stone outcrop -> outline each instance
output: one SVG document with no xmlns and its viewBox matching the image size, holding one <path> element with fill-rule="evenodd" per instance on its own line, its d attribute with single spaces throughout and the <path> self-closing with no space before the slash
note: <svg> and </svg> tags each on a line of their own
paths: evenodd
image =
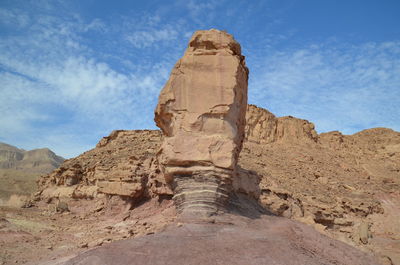
<svg viewBox="0 0 400 265">
<path fill-rule="evenodd" d="M 147 130 L 139 131 L 125 131 L 120 130 L 111 132 L 110 136 L 102 138 L 95 148 L 86 152 L 75 158 L 67 160 L 55 171 L 39 179 L 38 183 L 40 190 L 37 196 L 43 200 L 51 201 L 54 199 L 88 199 L 101 198 L 107 195 L 109 199 L 114 196 L 120 197 L 131 204 L 144 199 L 159 196 L 171 196 L 172 193 L 166 185 L 162 176 L 159 172 L 154 154 L 159 149 L 161 142 L 161 133 L 158 131 L 151 131 Z"/>
<path fill-rule="evenodd" d="M 208 248 L 214 255 L 213 260 L 228 260 L 236 264 L 265 263 L 279 257 L 278 263 L 287 264 L 295 260 L 302 264 L 375 264 L 374 260 L 346 245 L 319 235 L 321 233 L 375 254 L 386 264 L 397 264 L 400 260 L 399 248 L 400 244 L 400 163 L 400 133 L 384 128 L 369 129 L 353 135 L 343 135 L 339 132 L 317 134 L 312 123 L 289 116 L 278 118 L 268 111 L 247 104 L 247 90 L 248 72 L 238 43 L 226 32 L 212 30 L 195 32 L 183 57 L 176 64 L 167 83 L 161 93 L 155 113 L 155 121 L 162 131 L 115 131 L 101 140 L 95 148 L 63 163 L 58 169 L 38 180 L 39 190 L 27 206 L 48 207 L 43 212 L 32 211 L 36 216 L 32 220 L 64 223 L 64 228 L 54 230 L 37 245 L 43 250 L 45 239 L 51 239 L 52 244 L 45 247 L 46 251 L 65 248 L 67 242 L 76 247 L 77 241 L 90 229 L 91 239 L 78 242 L 80 248 L 99 246 L 119 239 L 152 234 L 162 230 L 177 217 L 176 210 L 183 216 L 209 216 L 223 209 L 230 212 L 205 219 L 215 224 L 192 221 L 181 223 L 181 219 L 162 233 L 129 241 L 110 244 L 110 247 L 87 252 L 71 262 L 121 264 L 143 254 L 135 263 L 151 262 L 148 253 L 172 242 L 169 246 L 163 249 L 164 260 L 186 264 L 188 259 L 195 262 L 211 257 L 197 256 L 199 249 Z M 6 219 L 0 221 L 0 228 L 4 232 L 0 238 L 0 249 L 32 249 L 36 235 L 13 229 L 11 222 L 26 223 L 5 213 Z M 10 160 L 22 160 L 25 156 L 8 149 L 0 154 L 0 165 L 9 168 L 15 165 Z M 51 231 L 44 226 L 35 224 L 32 233 Z M 16 263 L 27 262 L 18 256 L 26 253 L 11 251 Z M 32 152 L 26 155 L 28 162 L 40 156 L 40 152 Z M 265 214 L 266 210 L 274 214 L 299 221 L 307 225 L 287 219 Z M 4 244 L 4 239 L 13 241 L 13 245 Z M 81 221 L 85 222 L 84 226 L 72 227 Z M 64 243 L 56 236 L 64 233 Z M 110 256 L 106 251 L 111 248 Z"/>
<path fill-rule="evenodd" d="M 233 187 L 237 194 L 243 194 L 258 199 L 264 207 L 273 213 L 309 224 L 327 235 L 366 250 L 371 250 L 380 255 L 384 254 L 395 262 L 400 262 L 400 256 L 393 251 L 393 246 L 398 246 L 400 233 L 399 226 L 400 214 L 400 133 L 389 129 L 380 128 L 370 129 L 351 135 L 344 135 L 339 132 L 322 133 L 315 139 L 313 131 L 303 129 L 313 127 L 312 123 L 291 117 L 292 124 L 297 124 L 296 132 L 310 132 L 294 139 L 278 137 L 265 138 L 262 133 L 254 134 L 266 130 L 273 132 L 277 131 L 276 118 L 270 119 L 271 123 L 266 122 L 262 130 L 257 126 L 254 117 L 266 116 L 275 117 L 266 110 L 249 105 L 246 116 L 248 126 L 246 131 L 247 135 L 239 160 L 239 167 Z M 103 207 L 107 209 L 107 199 L 110 203 L 120 197 L 134 208 L 138 203 L 154 198 L 161 200 L 172 198 L 172 193 L 161 172 L 156 157 L 164 138 L 160 131 L 114 131 L 111 135 L 102 139 L 95 148 L 75 158 L 67 160 L 56 170 L 40 179 L 38 197 L 44 201 L 71 200 L 77 202 L 82 199 L 106 200 Z M 365 226 L 372 237 L 365 240 Z M 284 132 L 292 129 L 282 124 Z M 128 188 L 122 190 L 119 185 Z"/>
<path fill-rule="evenodd" d="M 372 250 L 379 255 L 388 256 L 391 260 L 400 262 L 400 253 L 394 251 L 393 246 L 400 246 L 400 206 L 400 152 L 399 148 L 400 138 L 400 133 L 389 129 L 380 128 L 366 130 L 352 135 L 344 135 L 339 132 L 321 133 L 316 142 L 311 135 L 287 140 L 278 138 L 266 143 L 257 139 L 245 141 L 239 161 L 241 167 L 255 171 L 262 178 L 259 185 L 260 191 L 259 200 L 261 204 L 275 214 L 297 220 L 311 225 L 316 229 L 329 236 L 366 250 Z M 299 125 L 298 130 L 302 130 Z M 274 126 L 270 125 L 273 130 Z"/>
<path fill-rule="evenodd" d="M 143 237 L 115 242 L 82 253 L 65 262 L 55 263 L 65 265 L 123 265 L 127 264 L 138 265 L 151 265 L 155 264 L 174 265 L 221 264 L 244 265 L 255 265 L 266 264 L 285 265 L 289 264 L 294 265 L 304 264 L 311 265 L 377 265 L 377 261 L 372 256 L 362 252 L 343 243 L 324 236 L 308 226 L 288 219 L 264 215 L 254 219 L 242 217 L 238 215 L 228 215 L 217 216 L 214 225 L 199 223 L 184 223 L 179 226 L 171 225 L 160 233 Z M 149 253 L 158 253 L 153 256 Z M 47 263 L 39 263 L 39 265 L 44 265 Z"/>
<path fill-rule="evenodd" d="M 244 137 L 245 116 L 247 103 L 247 92 L 248 72 L 240 46 L 227 32 L 213 30 L 195 32 L 184 55 L 176 64 L 171 73 L 170 78 L 160 93 L 158 104 L 155 111 L 155 122 L 160 127 L 165 137 L 161 148 L 159 157 L 163 172 L 167 181 L 172 187 L 174 191 L 174 198 L 178 211 L 214 213 L 225 206 L 232 187 L 233 176 L 236 172 L 237 161 Z"/>
<path fill-rule="evenodd" d="M 246 126 L 245 128 L 246 140 L 259 143 L 271 143 L 275 142 L 296 143 L 304 143 L 306 144 L 318 142 L 318 135 L 315 129 L 314 124 L 306 120 L 295 118 L 291 116 L 282 117 L 278 117 L 266 110 L 253 105 L 248 105 L 246 116 Z"/>
</svg>

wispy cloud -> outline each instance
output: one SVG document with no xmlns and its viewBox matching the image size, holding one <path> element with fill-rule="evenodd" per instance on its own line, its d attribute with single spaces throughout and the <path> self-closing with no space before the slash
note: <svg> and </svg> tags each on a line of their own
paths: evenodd
<svg viewBox="0 0 400 265">
<path fill-rule="evenodd" d="M 30 21 L 29 17 L 25 14 L 20 14 L 14 10 L 9 10 L 2 8 L 0 8 L 0 20 L 1 24 L 8 26 L 16 27 L 21 28 L 19 27 L 24 27 L 28 25 Z"/>
<path fill-rule="evenodd" d="M 231 5 L 226 1 L 187 1 L 179 0 L 147 9 L 107 14 L 100 17 L 86 16 L 73 8 L 73 1 L 16 0 L 8 2 L 9 6 L 0 8 L 0 140 L 26 149 L 47 146 L 66 157 L 74 156 L 86 150 L 113 129 L 128 129 L 155 128 L 153 121 L 153 111 L 160 91 L 177 59 L 182 56 L 188 40 L 194 30 L 212 28 L 229 29 L 241 43 L 250 68 L 249 101 L 266 108 L 279 115 L 293 115 L 313 121 L 319 131 L 342 129 L 347 134 L 366 127 L 385 126 L 399 130 L 399 118 L 400 50 L 398 41 L 352 45 L 328 42 L 293 48 L 281 44 L 290 42 L 294 32 L 290 28 L 282 32 L 277 26 L 282 23 L 269 1 L 241 2 Z"/>
<path fill-rule="evenodd" d="M 85 151 L 89 137 L 92 143 L 108 133 L 113 129 L 124 128 L 141 128 L 152 127 L 151 117 L 156 103 L 158 91 L 168 76 L 169 69 L 161 62 L 153 65 L 130 65 L 130 72 L 122 72 L 103 59 L 101 52 L 93 50 L 87 43 L 90 39 L 85 38 L 84 34 L 89 31 L 101 32 L 110 29 L 98 18 L 85 23 L 78 15 L 65 18 L 46 14 L 29 14 L 19 9 L 10 9 L 0 14 L 2 21 L 14 23 L 11 19 L 17 21 L 33 21 L 28 27 L 25 22 L 19 23 L 29 28 L 22 34 L 14 34 L 0 40 L 0 92 L 2 96 L 0 100 L 0 121 L 2 125 L 0 131 L 0 140 L 12 143 L 17 142 L 25 148 L 55 145 L 54 139 L 60 139 L 59 152 L 67 157 L 77 154 L 77 150 Z M 177 35 L 165 29 L 157 30 L 153 29 L 147 35 L 146 45 L 172 37 Z M 70 148 L 65 142 L 75 141 Z M 75 135 L 80 135 L 82 139 L 78 142 Z M 40 137 L 40 142 L 32 140 Z M 138 42 L 138 46 L 145 44 Z"/>
<path fill-rule="evenodd" d="M 385 126 L 400 130 L 400 110 L 397 105 L 400 100 L 400 42 L 385 42 L 381 43 L 369 43 L 357 45 L 338 44 L 312 45 L 303 48 L 276 52 L 263 59 L 264 65 L 252 79 L 251 86 L 250 101 L 267 108 L 280 115 L 295 115 L 315 122 L 319 131 L 327 131 L 340 129 L 347 133 L 353 133 L 361 129 L 379 126 Z"/>
<path fill-rule="evenodd" d="M 190 13 L 191 17 L 195 17 L 194 18 L 204 15 L 206 13 L 213 12 L 213 11 L 217 5 L 218 7 L 218 1 L 210 1 L 188 0 L 190 1 L 185 1 L 186 6 Z"/>
<path fill-rule="evenodd" d="M 126 37 L 129 42 L 131 42 L 134 47 L 139 48 L 147 47 L 151 46 L 155 43 L 160 43 L 158 42 L 165 41 L 176 40 L 178 36 L 178 32 L 174 29 L 171 27 L 165 27 L 167 28 L 159 29 L 153 29 L 145 31 L 144 30 L 138 31 L 129 34 L 128 33 Z"/>
</svg>

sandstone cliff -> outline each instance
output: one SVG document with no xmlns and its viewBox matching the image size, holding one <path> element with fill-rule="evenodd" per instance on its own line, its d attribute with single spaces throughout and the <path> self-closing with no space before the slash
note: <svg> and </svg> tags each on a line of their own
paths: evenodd
<svg viewBox="0 0 400 265">
<path fill-rule="evenodd" d="M 239 160 L 240 172 L 246 176 L 235 188 L 237 193 L 257 198 L 264 207 L 275 214 L 288 217 L 311 225 L 322 233 L 360 248 L 373 251 L 379 256 L 389 256 L 394 261 L 400 261 L 398 250 L 400 242 L 399 220 L 400 206 L 400 162 L 399 155 L 400 133 L 389 129 L 380 128 L 370 129 L 351 135 L 343 135 L 338 132 L 323 133 L 319 135 L 315 132 L 313 124 L 307 121 L 291 117 L 278 118 L 266 110 L 249 105 L 247 111 L 246 139 Z M 162 142 L 161 131 L 115 131 L 109 136 L 103 138 L 95 148 L 73 159 L 67 160 L 55 171 L 41 178 L 39 182 L 40 191 L 37 197 L 49 201 L 59 198 L 62 200 L 90 198 L 112 201 L 113 197 L 125 198 L 133 208 L 141 201 L 152 198 L 172 199 L 172 193 L 162 176 L 155 156 Z"/>
<path fill-rule="evenodd" d="M 237 170 L 237 160 L 242 147 L 244 136 L 244 129 L 247 100 L 247 90 L 248 72 L 244 58 L 241 54 L 241 48 L 231 35 L 223 31 L 213 29 L 196 31 L 193 35 L 183 57 L 176 64 L 171 73 L 170 78 L 160 93 L 158 104 L 155 111 L 155 120 L 158 127 L 162 130 L 164 137 L 159 154 L 159 160 L 163 174 L 174 193 L 174 201 L 179 212 L 188 215 L 203 215 L 212 214 L 225 208 L 232 189 L 232 182 Z"/>
<path fill-rule="evenodd" d="M 267 144 L 268 143 L 275 143 L 280 142 L 302 144 L 307 144 L 311 142 L 318 142 L 318 136 L 312 123 L 306 120 L 295 118 L 291 116 L 281 117 L 275 117 L 275 115 L 266 110 L 253 105 L 249 105 L 246 114 L 246 125 L 245 132 L 247 141 Z"/>
</svg>

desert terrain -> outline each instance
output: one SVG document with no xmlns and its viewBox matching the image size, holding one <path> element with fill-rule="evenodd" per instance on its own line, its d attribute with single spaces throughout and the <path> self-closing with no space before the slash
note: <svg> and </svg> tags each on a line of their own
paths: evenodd
<svg viewBox="0 0 400 265">
<path fill-rule="evenodd" d="M 352 135 L 344 135 L 337 131 L 318 134 L 313 123 L 292 116 L 278 117 L 266 110 L 247 103 L 247 85 L 249 72 L 239 43 L 228 32 L 213 29 L 195 31 L 183 56 L 175 65 L 168 81 L 161 91 L 155 111 L 155 123 L 162 130 L 116 130 L 99 141 L 96 147 L 74 158 L 63 161 L 48 149 L 31 153 L 3 144 L 2 166 L 9 170 L 19 171 L 27 166 L 29 174 L 37 168 L 49 172 L 37 178 L 37 189 L 32 193 L 34 175 L 29 175 L 29 180 L 17 179 L 25 185 L 15 185 L 11 175 L 2 176 L 9 199 L 0 209 L 0 254 L 2 264 L 117 264 L 241 264 L 338 264 L 345 265 L 400 264 L 400 133 L 386 128 L 367 129 Z M 31 194 L 17 205 L 10 199 L 21 194 Z M 43 153 L 47 154 L 48 162 L 40 163 Z"/>
<path fill-rule="evenodd" d="M 28 151 L 0 142 L 0 205 L 6 205 L 19 207 L 23 205 L 30 195 L 37 191 L 36 182 L 39 176 L 50 172 L 60 166 L 64 159 L 50 150 L 46 148 L 30 150 Z"/>
<path fill-rule="evenodd" d="M 249 104 L 247 112 L 246 139 L 238 162 L 247 180 L 238 193 L 258 199 L 261 205 L 271 213 L 305 223 L 319 232 L 369 253 L 373 253 L 384 264 L 399 264 L 400 234 L 399 228 L 400 198 L 400 133 L 386 128 L 369 129 L 352 135 L 343 135 L 339 132 L 317 134 L 312 123 L 293 117 L 277 117 L 265 110 Z M 172 200 L 172 194 L 158 170 L 155 158 L 163 137 L 160 131 L 143 130 L 139 131 L 116 131 L 100 140 L 96 147 L 75 158 L 67 160 L 56 170 L 38 179 L 39 188 L 29 208 L 1 207 L 1 255 L 3 264 L 36 264 L 42 260 L 58 259 L 118 240 L 152 234 L 162 230 L 176 219 L 176 212 Z"/>
</svg>

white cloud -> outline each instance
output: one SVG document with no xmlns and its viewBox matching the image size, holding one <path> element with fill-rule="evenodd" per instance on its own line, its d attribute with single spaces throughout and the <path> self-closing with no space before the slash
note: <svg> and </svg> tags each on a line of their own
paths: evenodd
<svg viewBox="0 0 400 265">
<path fill-rule="evenodd" d="M 145 48 L 153 45 L 158 42 L 174 40 L 176 40 L 178 36 L 178 32 L 174 29 L 170 27 L 165 27 L 167 28 L 159 29 L 152 29 L 145 31 L 142 30 L 127 34 L 126 38 L 134 47 L 139 48 Z"/>
<path fill-rule="evenodd" d="M 84 26 L 83 31 L 89 31 L 93 30 L 98 31 L 105 31 L 107 27 L 106 27 L 105 23 L 101 21 L 102 20 L 96 18 L 96 19 L 93 20 L 88 24 Z"/>
<path fill-rule="evenodd" d="M 19 13 L 14 10 L 9 10 L 2 8 L 0 8 L 0 24 L 2 24 L 6 25 L 10 27 L 11 26 L 15 27 L 16 26 L 19 28 L 24 27 L 28 25 L 30 21 L 29 17 L 25 14 L 23 14 Z"/>
<path fill-rule="evenodd" d="M 198 1 L 192 0 L 190 0 L 186 2 L 187 9 L 190 11 L 192 17 L 197 17 L 203 13 L 206 12 L 212 11 L 215 6 L 217 5 L 217 1 L 202 1 L 196 0 Z"/>
<path fill-rule="evenodd" d="M 120 71 L 109 63 L 101 60 L 102 57 L 86 45 L 86 40 L 81 33 L 106 30 L 102 21 L 98 19 L 86 23 L 77 16 L 61 17 L 39 14 L 27 14 L 20 10 L 9 9 L 9 13 L 19 13 L 27 16 L 29 21 L 34 21 L 23 34 L 16 34 L 0 39 L 0 114 L 0 140 L 14 144 L 27 149 L 41 146 L 56 146 L 59 154 L 69 157 L 85 150 L 90 142 L 96 141 L 114 129 L 147 128 L 152 126 L 152 115 L 159 91 L 168 75 L 169 70 L 162 63 L 148 66 L 132 64 L 129 73 Z M 149 42 L 175 37 L 177 33 L 165 28 L 155 31 Z"/>
<path fill-rule="evenodd" d="M 49 117 L 44 113 L 40 113 L 34 109 L 33 105 L 41 104 L 45 104 L 46 98 L 41 97 L 38 92 L 39 92 L 37 85 L 33 82 L 26 79 L 20 76 L 8 73 L 0 72 L 0 88 L 1 93 L 0 102 L 0 120 L 1 128 L 0 132 L 4 134 L 6 129 L 10 134 L 15 133 L 23 132 L 28 130 L 28 123 L 31 121 L 42 121 L 47 119 Z M 29 103 L 28 105 L 24 98 L 29 98 Z"/>
<path fill-rule="evenodd" d="M 400 42 L 385 42 L 383 43 L 370 43 L 354 46 L 346 45 L 324 46 L 314 45 L 301 49 L 288 51 L 276 52 L 264 59 L 264 68 L 253 77 L 250 88 L 250 101 L 267 108 L 280 115 L 293 115 L 313 121 L 319 131 L 327 131 L 340 129 L 346 133 L 353 133 L 360 129 L 381 126 L 390 127 L 400 131 L 400 110 L 397 105 L 400 100 Z"/>
<path fill-rule="evenodd" d="M 73 12 L 66 1 L 42 1 L 21 2 L 14 8 L 0 9 L 0 22 L 7 29 L 19 29 L 11 34 L 2 33 L 0 41 L 0 140 L 26 149 L 47 146 L 64 156 L 70 157 L 86 150 L 114 129 L 154 128 L 153 113 L 158 94 L 167 79 L 173 65 L 181 55 L 194 28 L 203 28 L 234 23 L 244 26 L 243 21 L 251 17 L 251 12 L 244 7 L 259 10 L 258 5 L 245 4 L 229 8 L 229 13 L 237 16 L 223 17 L 224 24 L 218 23 L 220 18 L 216 14 L 225 14 L 224 1 L 178 1 L 173 5 L 164 5 L 161 11 L 151 10 L 151 14 L 135 13 L 131 16 L 110 15 L 105 21 L 98 18 L 86 19 Z M 320 131 L 341 129 L 348 133 L 360 128 L 383 126 L 399 129 L 399 109 L 396 104 L 399 100 L 400 69 L 400 47 L 398 42 L 374 43 L 355 46 L 343 45 L 316 45 L 290 50 L 273 50 L 282 39 L 290 38 L 290 31 L 282 35 L 267 31 L 256 34 L 249 30 L 240 35 L 247 59 L 252 60 L 249 90 L 250 102 L 263 106 L 279 115 L 293 115 L 314 121 Z M 185 12 L 182 17 L 173 17 L 176 12 Z M 268 50 L 260 50 L 260 45 L 269 45 Z M 386 124 L 378 123 L 384 118 Z"/>
<path fill-rule="evenodd" d="M 203 27 L 208 24 L 213 22 L 216 18 L 217 17 L 217 13 L 216 11 L 218 7 L 224 6 L 225 1 L 219 0 L 220 1 L 212 0 L 203 1 L 201 0 L 190 0 L 184 2 L 186 6 L 187 11 L 188 9 L 190 19 L 194 21 L 198 26 Z"/>
</svg>

